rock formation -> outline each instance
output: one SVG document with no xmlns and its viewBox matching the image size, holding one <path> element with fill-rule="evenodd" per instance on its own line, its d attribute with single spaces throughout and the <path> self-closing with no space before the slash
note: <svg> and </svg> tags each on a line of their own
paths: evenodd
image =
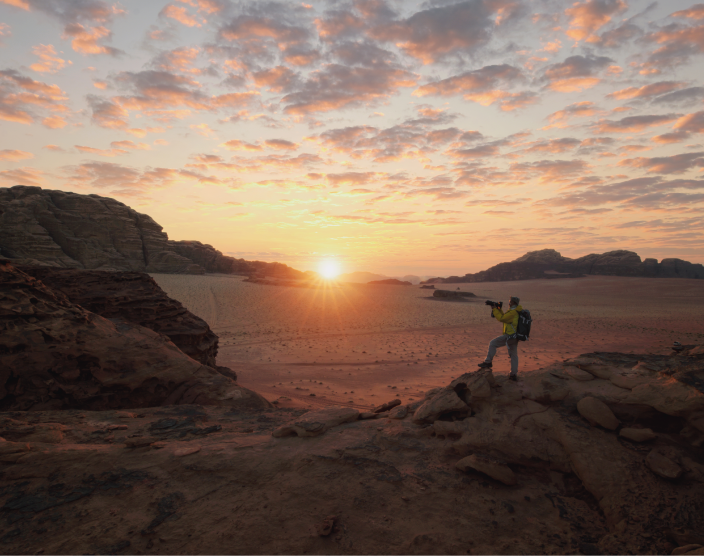
<svg viewBox="0 0 704 556">
<path fill-rule="evenodd" d="M 168 246 L 168 237 L 151 217 L 137 212 L 116 200 L 96 195 L 82 195 L 54 190 L 44 190 L 39 187 L 16 186 L 11 188 L 0 188 L 0 256 L 11 259 L 19 259 L 18 263 L 25 263 L 68 268 L 111 270 L 128 270 L 145 272 L 202 274 L 204 270 L 190 260 L 176 253 Z"/>
<path fill-rule="evenodd" d="M 370 285 L 384 285 L 405 286 L 409 286 L 414 285 L 409 281 L 403 281 L 393 278 L 381 280 L 371 281 L 367 283 Z"/>
<path fill-rule="evenodd" d="M 631 251 L 621 250 L 600 254 L 591 254 L 575 259 L 564 257 L 558 252 L 552 249 L 529 252 L 513 261 L 498 264 L 486 270 L 474 274 L 431 279 L 423 283 L 462 283 L 506 281 L 548 278 L 574 278 L 586 275 L 629 276 L 668 278 L 685 278 L 704 279 L 704 265 L 673 258 L 664 259 L 659 263 L 654 259 L 649 258 L 642 261 L 638 255 Z"/>
<path fill-rule="evenodd" d="M 0 354 L 2 361 L 0 368 L 0 410 L 96 409 L 149 407 L 189 403 L 224 405 L 246 408 L 261 408 L 271 406 L 261 396 L 240 386 L 232 379 L 184 354 L 164 335 L 125 320 L 109 320 L 71 302 L 67 296 L 5 262 L 0 262 Z"/>
<path fill-rule="evenodd" d="M 309 275 L 282 264 L 238 259 L 224 255 L 211 246 L 195 241 L 170 241 L 160 225 L 147 215 L 139 213 L 124 204 L 113 199 L 96 195 L 86 195 L 27 186 L 16 186 L 9 188 L 0 188 L 0 257 L 11 259 L 17 264 L 96 270 L 166 273 L 201 274 L 206 272 L 266 276 L 294 279 L 300 279 Z"/>
<path fill-rule="evenodd" d="M 471 292 L 455 291 L 445 290 L 435 289 L 433 292 L 433 297 L 438 298 L 455 299 L 472 298 L 477 296 Z"/>
<path fill-rule="evenodd" d="M 215 368 L 218 349 L 218 339 L 205 321 L 184 308 L 181 303 L 167 296 L 151 277 L 146 274 L 137 272 L 116 272 L 61 269 L 46 267 L 18 267 L 18 269 L 39 280 L 46 286 L 65 295 L 71 302 L 107 319 L 121 319 L 165 335 L 184 353 L 202 364 Z"/>
</svg>

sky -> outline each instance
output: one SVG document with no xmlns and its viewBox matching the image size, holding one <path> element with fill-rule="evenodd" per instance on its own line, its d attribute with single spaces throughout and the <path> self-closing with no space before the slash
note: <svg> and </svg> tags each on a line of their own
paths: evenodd
<svg viewBox="0 0 704 556">
<path fill-rule="evenodd" d="M 335 260 L 343 272 L 369 271 L 390 275 L 442 275 L 472 273 L 536 249 L 553 248 L 570 257 L 618 249 L 631 249 L 643 257 L 677 257 L 704 264 L 704 4 L 681 1 L 590 0 L 586 1 L 520 0 L 416 1 L 372 0 L 288 2 L 209 0 L 140 1 L 77 0 L 0 0 L 0 188 L 20 184 L 112 197 L 154 218 L 174 240 L 199 240 L 237 258 L 282 262 L 302 270 L 317 270 L 320 261 Z"/>
</svg>

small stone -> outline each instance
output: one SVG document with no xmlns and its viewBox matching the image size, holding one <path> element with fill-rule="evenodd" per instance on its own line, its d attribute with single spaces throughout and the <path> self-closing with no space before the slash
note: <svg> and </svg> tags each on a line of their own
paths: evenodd
<svg viewBox="0 0 704 556">
<path fill-rule="evenodd" d="M 335 523 L 337 519 L 337 516 L 329 516 L 316 526 L 316 531 L 319 536 L 326 536 L 330 535 L 334 527 Z"/>
<path fill-rule="evenodd" d="M 573 366 L 569 366 L 564 368 L 565 374 L 578 381 L 589 381 L 594 380 L 595 376 L 588 372 Z"/>
<path fill-rule="evenodd" d="M 657 475 L 663 478 L 670 479 L 678 479 L 683 473 L 682 469 L 679 465 L 663 455 L 654 450 L 652 450 L 648 455 L 645 460 L 646 465 Z"/>
<path fill-rule="evenodd" d="M 201 451 L 201 446 L 190 446 L 188 447 L 181 448 L 174 451 L 174 455 L 177 457 L 181 457 L 197 453 Z"/>
<path fill-rule="evenodd" d="M 516 477 L 513 471 L 505 464 L 478 454 L 473 454 L 458 461 L 456 464 L 457 470 L 466 471 L 469 469 L 473 469 L 482 473 L 509 486 L 517 483 Z"/>
<path fill-rule="evenodd" d="M 579 401 L 577 405 L 578 412 L 593 425 L 597 424 L 609 430 L 614 430 L 618 427 L 620 423 L 611 410 L 604 402 L 590 396 L 587 396 Z"/>
<path fill-rule="evenodd" d="M 631 428 L 624 428 L 619 432 L 619 436 L 626 438 L 635 442 L 644 442 L 652 440 L 658 437 L 654 432 L 648 428 L 643 429 Z"/>
</svg>

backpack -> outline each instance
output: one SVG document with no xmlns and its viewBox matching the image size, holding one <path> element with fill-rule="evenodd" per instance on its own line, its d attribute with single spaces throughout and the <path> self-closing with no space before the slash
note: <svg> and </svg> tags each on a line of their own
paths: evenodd
<svg viewBox="0 0 704 556">
<path fill-rule="evenodd" d="M 532 320 L 531 316 L 530 311 L 524 309 L 519 312 L 519 317 L 516 332 L 516 336 L 519 341 L 525 341 L 529 339 L 531 327 Z"/>
</svg>

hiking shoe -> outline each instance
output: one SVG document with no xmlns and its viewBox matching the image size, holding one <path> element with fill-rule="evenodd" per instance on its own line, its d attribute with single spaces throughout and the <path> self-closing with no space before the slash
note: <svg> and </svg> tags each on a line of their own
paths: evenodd
<svg viewBox="0 0 704 556">
<path fill-rule="evenodd" d="M 517 376 L 518 375 L 509 375 L 509 380 L 512 381 L 516 382 L 518 381 Z"/>
<path fill-rule="evenodd" d="M 478 363 L 478 367 L 483 368 L 489 368 L 491 369 L 493 365 L 492 364 L 491 362 L 483 362 L 479 364 Z"/>
</svg>

